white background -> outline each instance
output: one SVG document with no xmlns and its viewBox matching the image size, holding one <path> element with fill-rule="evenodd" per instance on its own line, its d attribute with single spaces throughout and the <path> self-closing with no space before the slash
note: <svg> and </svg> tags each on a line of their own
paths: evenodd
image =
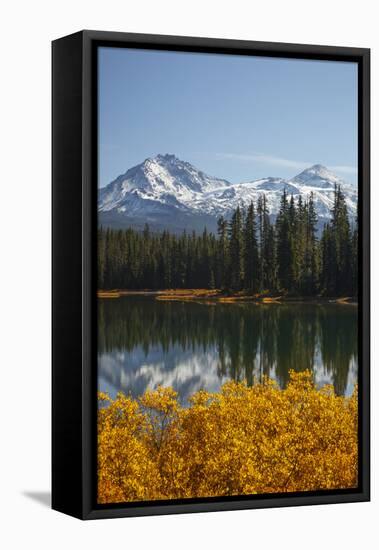
<svg viewBox="0 0 379 550">
<path fill-rule="evenodd" d="M 82 522 L 50 510 L 47 504 L 50 481 L 50 132 L 50 41 L 83 28 L 124 31 L 367 47 L 372 49 L 372 211 L 378 210 L 378 119 L 377 107 L 379 67 L 378 21 L 373 0 L 350 1 L 256 0 L 189 0 L 107 0 L 17 1 L 3 3 L 1 10 L 0 116 L 1 154 L 0 234 L 1 238 L 0 258 L 1 368 L 0 535 L 3 548 L 102 548 L 185 548 L 198 549 L 225 548 L 336 549 L 378 548 L 378 439 L 376 435 L 379 401 L 375 359 L 378 351 L 376 332 L 378 287 L 373 275 L 373 301 L 373 501 L 369 503 L 311 507 Z M 373 274 L 377 273 L 378 260 L 375 251 L 378 217 L 373 215 Z"/>
</svg>

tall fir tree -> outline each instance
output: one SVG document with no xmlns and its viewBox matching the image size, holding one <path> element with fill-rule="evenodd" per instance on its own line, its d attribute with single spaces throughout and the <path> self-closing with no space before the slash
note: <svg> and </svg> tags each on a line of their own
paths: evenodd
<svg viewBox="0 0 379 550">
<path fill-rule="evenodd" d="M 283 290 L 291 290 L 293 285 L 293 265 L 291 233 L 290 216 L 287 192 L 284 188 L 280 203 L 280 206 L 276 221 L 277 247 L 278 279 L 279 287 Z"/>
<path fill-rule="evenodd" d="M 244 227 L 244 280 L 245 288 L 253 292 L 257 292 L 259 284 L 259 274 L 260 270 L 259 259 L 258 245 L 256 231 L 257 230 L 254 204 L 251 202 L 248 208 L 246 215 Z"/>
<path fill-rule="evenodd" d="M 358 217 L 356 217 L 354 227 L 352 231 L 351 253 L 352 285 L 352 292 L 353 296 L 357 296 L 358 292 L 359 276 L 359 251 L 358 246 L 359 248 L 358 235 Z"/>
<path fill-rule="evenodd" d="M 228 275 L 229 271 L 228 250 L 229 252 L 228 239 L 228 225 L 226 221 L 222 215 L 217 222 L 218 243 L 217 250 L 216 273 L 216 283 L 220 289 L 225 289 L 228 285 L 229 279 Z"/>
<path fill-rule="evenodd" d="M 318 287 L 319 255 L 317 237 L 317 227 L 318 219 L 315 208 L 313 192 L 311 192 L 309 199 L 306 205 L 305 214 L 305 243 L 302 278 L 303 282 L 301 286 L 302 293 L 306 295 L 314 295 L 316 292 Z"/>
<path fill-rule="evenodd" d="M 243 243 L 242 220 L 242 213 L 240 208 L 238 205 L 232 216 L 229 228 L 230 238 L 229 242 L 230 258 L 230 287 L 234 290 L 242 290 L 244 281 L 243 266 Z"/>
</svg>

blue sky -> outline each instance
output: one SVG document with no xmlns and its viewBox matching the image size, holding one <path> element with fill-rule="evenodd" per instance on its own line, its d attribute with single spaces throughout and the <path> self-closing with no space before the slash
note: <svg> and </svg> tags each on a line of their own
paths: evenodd
<svg viewBox="0 0 379 550">
<path fill-rule="evenodd" d="M 292 177 L 311 164 L 322 163 L 349 182 L 357 183 L 357 65 L 353 63 L 282 59 L 272 58 L 139 50 L 116 48 L 99 48 L 99 186 L 104 186 L 131 167 L 158 153 L 173 153 L 211 175 L 222 177 L 234 183 L 269 176 Z"/>
</svg>

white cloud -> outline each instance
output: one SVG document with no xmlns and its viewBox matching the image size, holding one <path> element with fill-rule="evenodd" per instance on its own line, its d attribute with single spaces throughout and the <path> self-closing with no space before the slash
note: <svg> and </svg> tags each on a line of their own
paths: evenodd
<svg viewBox="0 0 379 550">
<path fill-rule="evenodd" d="M 303 170 L 318 162 L 319 161 L 308 162 L 291 159 L 288 159 L 262 153 L 255 152 L 250 154 L 220 153 L 216 153 L 217 158 L 222 159 L 240 160 L 243 161 L 266 164 L 274 166 L 279 166 L 295 170 Z M 341 165 L 337 165 L 335 166 L 327 166 L 330 170 L 352 175 L 357 175 L 357 168 L 353 166 Z"/>
<path fill-rule="evenodd" d="M 244 154 L 224 153 L 216 153 L 218 158 L 239 160 L 251 162 L 256 162 L 273 165 L 282 166 L 289 168 L 292 168 L 296 170 L 304 169 L 310 166 L 313 163 L 310 163 L 278 157 L 261 153 Z"/>
<path fill-rule="evenodd" d="M 347 174 L 357 175 L 357 168 L 353 166 L 339 165 L 335 166 L 330 166 L 330 170 Z"/>
</svg>

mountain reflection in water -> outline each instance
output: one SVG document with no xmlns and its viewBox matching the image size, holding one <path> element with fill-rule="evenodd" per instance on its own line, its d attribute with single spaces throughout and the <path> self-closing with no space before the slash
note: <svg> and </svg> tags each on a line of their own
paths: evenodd
<svg viewBox="0 0 379 550">
<path fill-rule="evenodd" d="M 250 385 L 268 375 L 284 387 L 288 381 L 290 368 L 296 371 L 311 369 L 318 385 L 332 383 L 338 395 L 350 395 L 357 380 L 357 355 L 358 351 L 357 310 L 356 306 L 333 304 L 254 304 L 250 303 L 220 304 L 191 303 L 158 301 L 150 297 L 123 297 L 118 299 L 98 300 L 98 364 L 99 390 L 109 392 L 113 398 L 119 390 L 136 397 L 160 384 L 173 387 L 179 394 L 180 401 L 185 404 L 191 394 L 200 389 L 215 392 L 227 379 L 244 380 Z"/>
</svg>

